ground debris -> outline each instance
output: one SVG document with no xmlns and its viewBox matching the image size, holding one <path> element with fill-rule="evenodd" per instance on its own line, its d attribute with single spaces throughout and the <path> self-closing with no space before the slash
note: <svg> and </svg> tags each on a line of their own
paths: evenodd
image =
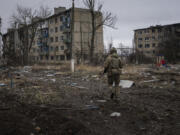
<svg viewBox="0 0 180 135">
<path fill-rule="evenodd" d="M 118 135 L 119 133 L 126 134 L 136 134 L 141 135 L 150 134 L 148 135 L 160 134 L 169 135 L 167 134 L 179 135 L 178 127 L 180 110 L 180 97 L 179 88 L 180 76 L 175 74 L 179 72 L 171 69 L 166 73 L 165 69 L 158 71 L 142 65 L 144 66 L 125 67 L 121 76 L 121 80 L 131 81 L 137 85 L 131 86 L 127 89 L 119 89 L 117 100 L 112 102 L 110 99 L 110 92 L 107 83 L 107 79 L 104 77 L 100 78 L 97 74 L 97 72 L 79 72 L 71 73 L 53 69 L 50 66 L 42 70 L 34 69 L 34 67 L 28 68 L 23 71 L 24 67 L 16 69 L 17 68 L 12 68 L 3 73 L 0 78 L 0 82 L 6 84 L 10 84 L 9 72 L 12 74 L 13 88 L 7 87 L 0 87 L 0 134 L 27 135 L 45 134 L 52 135 L 60 134 L 89 135 Z M 157 80 L 157 81 L 144 82 L 142 81 Z M 36 127 L 40 128 L 39 132 L 35 129 Z"/>
</svg>

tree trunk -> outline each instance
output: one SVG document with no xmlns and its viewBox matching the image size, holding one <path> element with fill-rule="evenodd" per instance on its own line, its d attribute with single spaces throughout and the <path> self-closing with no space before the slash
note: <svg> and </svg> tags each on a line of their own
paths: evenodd
<svg viewBox="0 0 180 135">
<path fill-rule="evenodd" d="M 91 39 L 90 52 L 90 62 L 92 63 L 93 62 L 94 52 L 94 43 L 96 30 L 95 29 L 95 16 L 94 11 L 91 11 L 92 21 L 92 34 Z"/>
</svg>

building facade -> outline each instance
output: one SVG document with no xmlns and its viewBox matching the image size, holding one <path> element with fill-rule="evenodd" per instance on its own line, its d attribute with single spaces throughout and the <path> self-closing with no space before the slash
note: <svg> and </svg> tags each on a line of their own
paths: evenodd
<svg viewBox="0 0 180 135">
<path fill-rule="evenodd" d="M 75 59 L 81 59 L 85 60 L 88 58 L 89 54 L 89 47 L 91 36 L 91 16 L 90 11 L 86 9 L 76 8 L 74 10 L 74 16 L 72 20 L 72 9 L 67 9 L 67 11 L 65 7 L 54 8 L 54 15 L 44 19 L 38 20 L 38 26 L 36 32 L 29 55 L 30 60 L 34 63 L 55 63 L 62 62 L 70 60 L 71 56 Z M 95 45 L 95 54 L 103 53 L 104 51 L 103 34 L 103 27 L 100 27 L 98 31 L 96 32 Z M 14 45 L 16 49 L 14 50 L 17 50 L 19 42 L 17 41 L 16 40 L 18 35 L 19 34 L 14 32 L 17 30 L 14 30 L 13 35 L 14 35 L 13 40 L 16 41 L 17 45 Z M 8 38 L 12 34 L 8 33 L 4 35 Z M 31 37 L 32 36 L 30 30 L 29 33 L 29 37 Z M 101 21 L 103 20 L 99 20 L 99 24 Z"/>
<path fill-rule="evenodd" d="M 172 36 L 175 36 L 180 38 L 180 23 L 176 23 L 178 24 L 165 25 L 161 26 L 162 25 L 152 26 L 147 28 L 139 29 L 134 30 L 134 39 L 135 47 L 136 51 L 137 51 L 143 54 L 148 57 L 153 57 L 157 55 L 158 55 L 157 49 L 159 45 L 162 41 L 164 41 L 168 39 Z"/>
</svg>

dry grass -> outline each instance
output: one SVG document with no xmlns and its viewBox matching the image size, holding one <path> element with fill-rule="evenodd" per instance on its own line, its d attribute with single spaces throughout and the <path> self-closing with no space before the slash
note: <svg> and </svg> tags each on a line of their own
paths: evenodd
<svg viewBox="0 0 180 135">
<path fill-rule="evenodd" d="M 123 67 L 123 73 L 133 74 L 137 74 L 137 73 L 145 71 L 148 67 L 148 65 L 127 65 Z"/>
<path fill-rule="evenodd" d="M 32 68 L 33 71 L 44 70 L 53 70 L 66 71 L 70 71 L 70 63 L 63 63 L 65 64 L 61 64 L 57 65 L 59 64 L 55 65 L 33 65 Z"/>
<path fill-rule="evenodd" d="M 81 64 L 82 65 L 77 65 L 75 68 L 76 71 L 80 71 L 93 72 L 101 72 L 103 69 L 103 67 L 99 66 L 93 66 Z"/>
</svg>

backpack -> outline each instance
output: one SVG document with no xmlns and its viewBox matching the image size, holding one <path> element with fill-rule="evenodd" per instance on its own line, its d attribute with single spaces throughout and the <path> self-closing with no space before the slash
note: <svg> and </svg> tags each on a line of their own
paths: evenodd
<svg viewBox="0 0 180 135">
<path fill-rule="evenodd" d="M 120 74 L 120 71 L 119 64 L 120 66 L 119 59 L 120 58 L 112 57 L 111 62 L 111 67 L 110 65 L 112 74 Z"/>
</svg>

